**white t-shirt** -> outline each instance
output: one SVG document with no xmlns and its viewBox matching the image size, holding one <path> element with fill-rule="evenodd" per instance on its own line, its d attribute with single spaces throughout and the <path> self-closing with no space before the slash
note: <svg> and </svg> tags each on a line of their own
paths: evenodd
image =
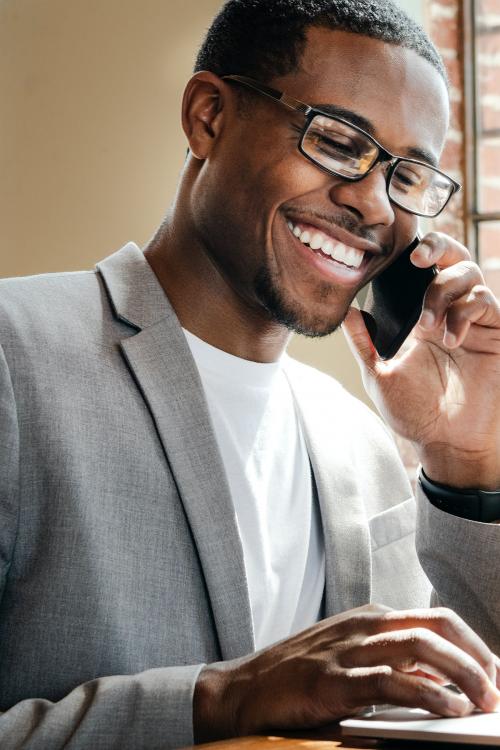
<svg viewBox="0 0 500 750">
<path fill-rule="evenodd" d="M 235 508 L 245 561 L 256 648 L 261 648 L 313 624 L 321 618 L 325 576 L 324 546 L 320 514 L 312 489 L 310 462 L 290 387 L 285 372 L 287 354 L 275 363 L 256 363 L 239 358 L 215 348 L 188 332 L 184 331 L 200 374 Z"/>
</svg>

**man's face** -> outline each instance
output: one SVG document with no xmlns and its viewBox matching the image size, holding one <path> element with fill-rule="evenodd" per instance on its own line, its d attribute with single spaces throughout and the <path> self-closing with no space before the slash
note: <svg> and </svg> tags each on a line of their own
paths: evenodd
<svg viewBox="0 0 500 750">
<path fill-rule="evenodd" d="M 242 115 L 234 104 L 195 193 L 195 220 L 209 254 L 232 289 L 253 310 L 305 335 L 325 335 L 339 327 L 357 291 L 391 262 L 415 237 L 418 218 L 393 205 L 388 199 L 383 164 L 359 182 L 350 182 L 326 173 L 306 159 L 297 148 L 305 117 L 265 98 L 251 95 Z M 421 150 L 438 162 L 448 122 L 448 103 L 445 85 L 437 71 L 415 52 L 359 35 L 311 27 L 299 71 L 273 80 L 268 84 L 314 106 L 335 105 L 369 123 L 371 134 L 391 153 L 414 158 Z M 354 266 L 364 257 L 359 268 L 329 258 L 319 249 L 313 249 L 296 235 L 299 230 L 356 250 Z M 236 87 L 230 84 L 229 94 L 236 102 Z"/>
</svg>

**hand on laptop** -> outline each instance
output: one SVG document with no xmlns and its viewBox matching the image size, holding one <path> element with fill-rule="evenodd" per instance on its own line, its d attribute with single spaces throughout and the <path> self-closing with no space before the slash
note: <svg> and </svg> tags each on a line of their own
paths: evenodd
<svg viewBox="0 0 500 750">
<path fill-rule="evenodd" d="M 353 714 L 370 705 L 390 704 L 422 708 L 443 716 L 460 716 L 469 712 L 476 706 L 485 712 L 500 709 L 500 661 L 462 619 L 449 609 L 440 608 L 400 611 L 377 605 L 369 605 L 329 618 L 298 634 L 247 657 L 207 666 L 201 673 L 195 690 L 194 705 L 194 729 L 196 742 L 280 730 L 319 727 Z M 444 682 L 456 684 L 464 694 L 458 694 L 444 687 Z"/>
</svg>

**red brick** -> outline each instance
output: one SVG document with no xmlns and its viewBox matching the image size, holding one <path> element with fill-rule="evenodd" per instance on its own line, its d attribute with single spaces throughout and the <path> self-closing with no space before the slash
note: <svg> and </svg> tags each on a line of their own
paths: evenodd
<svg viewBox="0 0 500 750">
<path fill-rule="evenodd" d="M 477 47 L 479 55 L 495 56 L 499 52 L 500 46 L 500 33 L 487 33 L 478 35 Z M 500 15 L 500 11 L 497 11 L 497 15 Z"/>
<path fill-rule="evenodd" d="M 483 222 L 480 227 L 481 260 L 494 259 L 500 259 L 500 222 Z"/>
<path fill-rule="evenodd" d="M 486 185 L 479 179 L 479 188 L 478 192 L 479 198 L 479 211 L 485 213 L 500 212 L 500 186 L 498 187 L 490 185 Z"/>
<path fill-rule="evenodd" d="M 440 163 L 441 168 L 445 171 L 456 173 L 458 172 L 462 172 L 463 168 L 463 153 L 461 144 L 453 142 L 446 145 Z"/>
<path fill-rule="evenodd" d="M 480 174 L 489 177 L 500 177 L 500 139 L 488 140 L 480 144 L 478 156 L 479 158 L 479 170 Z"/>
<path fill-rule="evenodd" d="M 499 11 L 498 4 L 498 0 L 478 0 L 478 6 L 477 13 L 480 17 L 480 15 L 487 14 L 498 15 Z"/>
</svg>

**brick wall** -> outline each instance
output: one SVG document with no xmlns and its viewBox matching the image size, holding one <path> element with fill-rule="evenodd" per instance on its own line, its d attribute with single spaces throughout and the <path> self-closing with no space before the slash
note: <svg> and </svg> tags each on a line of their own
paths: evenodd
<svg viewBox="0 0 500 750">
<path fill-rule="evenodd" d="M 474 7 L 477 30 L 477 85 L 479 109 L 477 122 L 479 141 L 477 156 L 478 173 L 477 186 L 477 210 L 482 213 L 500 213 L 500 0 L 427 0 L 426 12 L 430 34 L 445 60 L 451 83 L 452 120 L 443 160 L 443 168 L 455 174 L 460 181 L 464 181 L 465 144 L 463 138 L 464 109 L 463 44 L 464 14 L 469 14 Z M 479 238 L 480 260 L 488 283 L 500 298 L 500 221 L 480 225 Z M 465 193 L 455 198 L 450 210 L 436 221 L 436 226 L 461 240 L 465 238 L 464 213 L 466 209 L 464 202 Z"/>
<path fill-rule="evenodd" d="M 477 38 L 479 117 L 478 128 L 481 134 L 478 158 L 479 173 L 478 188 L 478 207 L 480 212 L 489 213 L 500 213 L 500 4 L 499 0 L 478 0 L 477 24 L 479 32 Z M 481 225 L 480 237 L 481 262 L 488 282 L 500 298 L 500 221 Z"/>
<path fill-rule="evenodd" d="M 462 52 L 462 32 L 463 28 L 461 0 L 427 0 L 425 11 L 428 31 L 444 59 L 450 82 L 450 94 L 451 112 L 450 127 L 441 163 L 443 169 L 460 182 L 464 182 L 465 169 L 464 138 L 463 126 L 464 120 L 464 92 Z M 434 222 L 434 226 L 437 230 L 445 232 L 462 242 L 465 240 L 463 192 L 454 197 L 445 211 Z"/>
</svg>

